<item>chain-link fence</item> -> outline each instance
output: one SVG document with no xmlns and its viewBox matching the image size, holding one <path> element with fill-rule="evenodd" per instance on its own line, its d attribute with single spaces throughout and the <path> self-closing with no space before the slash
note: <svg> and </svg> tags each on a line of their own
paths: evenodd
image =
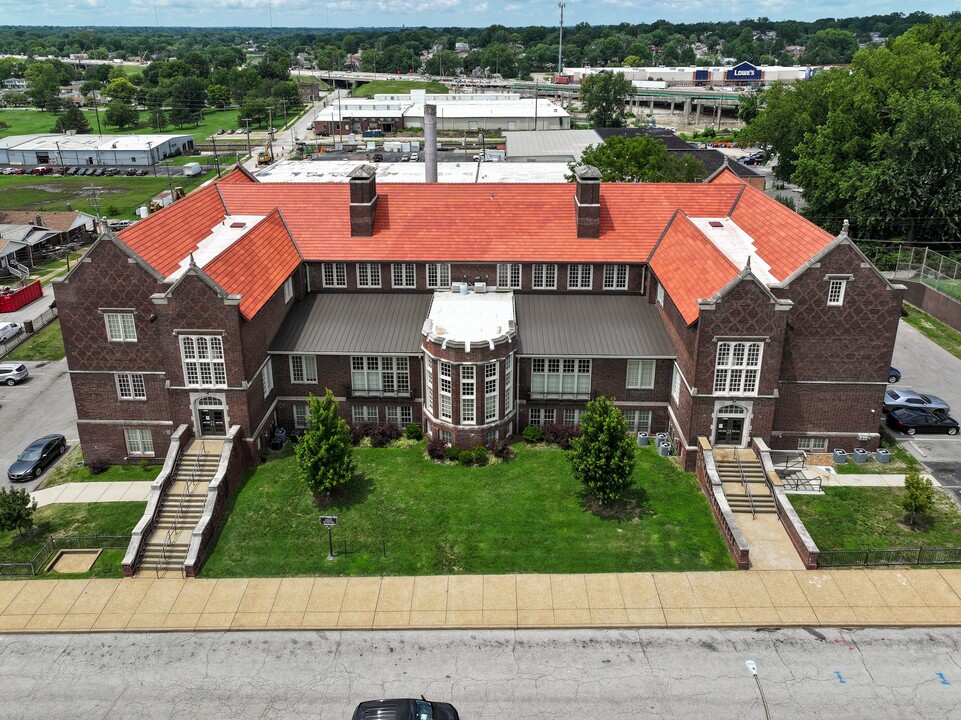
<svg viewBox="0 0 961 720">
<path fill-rule="evenodd" d="M 961 262 L 926 248 L 914 247 L 899 247 L 894 272 L 894 278 L 916 280 L 956 299 L 961 300 Z"/>
</svg>

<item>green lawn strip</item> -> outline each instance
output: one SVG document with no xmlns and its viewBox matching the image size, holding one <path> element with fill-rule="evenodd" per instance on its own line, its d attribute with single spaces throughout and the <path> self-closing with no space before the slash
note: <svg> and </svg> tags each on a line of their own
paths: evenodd
<svg viewBox="0 0 961 720">
<path fill-rule="evenodd" d="M 876 461 L 873 453 L 870 453 L 867 463 L 856 463 L 851 456 L 846 464 L 835 466 L 835 471 L 839 474 L 905 474 L 914 470 L 920 471 L 922 467 L 919 461 L 893 439 L 886 429 L 881 428 L 881 446 L 891 452 L 891 458 L 890 462 L 883 464 Z"/>
<path fill-rule="evenodd" d="M 137 463 L 109 466 L 103 472 L 95 474 L 91 473 L 90 466 L 76 464 L 82 460 L 82 450 L 80 445 L 74 445 L 68 452 L 65 457 L 46 474 L 42 487 L 47 488 L 74 482 L 98 482 L 153 481 L 159 474 L 162 468 L 162 464 L 153 464 L 141 465 Z"/>
<path fill-rule="evenodd" d="M 351 96 L 357 98 L 371 98 L 376 94 L 405 94 L 415 89 L 424 89 L 430 94 L 449 94 L 449 89 L 441 83 L 425 81 L 389 80 L 375 80 L 356 88 L 351 92 Z"/>
<path fill-rule="evenodd" d="M 956 357 L 961 358 L 961 332 L 954 329 L 920 309 L 908 303 L 903 303 L 907 313 L 906 321 L 931 340 Z"/>
<path fill-rule="evenodd" d="M 640 452 L 634 489 L 628 495 L 642 511 L 635 520 L 602 519 L 582 509 L 579 484 L 572 478 L 565 453 L 555 449 L 532 449 L 518 445 L 515 461 L 481 468 L 434 464 L 425 458 L 422 443 L 406 449 L 355 449 L 359 473 L 343 496 L 327 507 L 317 507 L 299 478 L 296 459 L 290 456 L 266 463 L 244 477 L 239 492 L 231 499 L 227 521 L 202 572 L 209 577 L 334 575 L 429 575 L 434 574 L 619 572 L 729 569 L 734 567 L 695 478 L 649 450 Z M 327 538 L 317 519 L 321 515 L 338 515 L 341 523 L 334 531 L 337 561 L 327 562 Z"/>
<path fill-rule="evenodd" d="M 142 516 L 146 506 L 146 502 L 116 502 L 106 503 L 53 504 L 40 508 L 34 513 L 34 526 L 21 536 L 15 530 L 0 532 L 0 562 L 29 562 L 50 538 L 56 536 L 125 535 L 130 533 Z"/>
<path fill-rule="evenodd" d="M 823 495 L 791 495 L 791 502 L 820 550 L 849 550 L 878 548 L 951 547 L 961 546 L 961 515 L 957 506 L 944 490 L 935 490 L 936 504 L 926 523 L 916 529 L 909 528 L 904 521 L 906 515 L 901 504 L 906 492 L 901 488 L 873 487 L 825 487 Z"/>
<path fill-rule="evenodd" d="M 4 357 L 4 361 L 50 361 L 63 359 L 66 355 L 61 331 L 59 318 L 49 323 L 36 333 L 19 345 Z"/>
</svg>

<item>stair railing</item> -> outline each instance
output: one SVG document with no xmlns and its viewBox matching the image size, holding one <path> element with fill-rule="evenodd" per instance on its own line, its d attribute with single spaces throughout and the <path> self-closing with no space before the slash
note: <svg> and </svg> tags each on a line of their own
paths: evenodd
<svg viewBox="0 0 961 720">
<path fill-rule="evenodd" d="M 738 449 L 734 448 L 734 457 L 743 488 L 748 499 L 752 514 L 753 519 L 757 518 L 755 503 L 740 459 Z"/>
<path fill-rule="evenodd" d="M 181 524 L 184 518 L 186 504 L 200 480 L 201 468 L 204 463 L 207 454 L 205 441 L 201 441 L 199 451 L 194 457 L 194 461 L 187 475 L 184 479 L 184 487 L 180 494 L 176 513 L 172 525 L 167 531 L 155 569 L 158 578 L 166 562 L 168 550 L 172 545 L 182 528 Z"/>
<path fill-rule="evenodd" d="M 30 272 L 29 268 L 18 262 L 14 257 L 10 257 L 8 263 L 8 270 L 23 283 L 30 278 Z"/>
</svg>

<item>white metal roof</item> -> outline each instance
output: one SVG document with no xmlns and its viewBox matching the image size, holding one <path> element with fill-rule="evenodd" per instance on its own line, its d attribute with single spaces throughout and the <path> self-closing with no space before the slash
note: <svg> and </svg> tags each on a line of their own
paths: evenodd
<svg viewBox="0 0 961 720">
<path fill-rule="evenodd" d="M 567 163 L 527 163 L 481 162 L 466 160 L 462 162 L 438 162 L 438 182 L 443 183 L 530 183 L 563 182 L 569 171 Z M 260 182 L 304 182 L 347 183 L 351 171 L 368 162 L 347 160 L 333 161 L 280 161 L 255 173 Z M 381 162 L 377 166 L 377 183 L 425 183 L 426 163 Z"/>
<path fill-rule="evenodd" d="M 781 283 L 771 272 L 770 265 L 757 254 L 757 249 L 753 238 L 745 232 L 731 218 L 690 218 L 690 222 L 694 225 L 731 261 L 735 268 L 740 269 L 744 268 L 750 258 L 752 273 L 765 284 L 769 286 Z"/>
<path fill-rule="evenodd" d="M 424 333 L 434 340 L 460 342 L 474 344 L 492 342 L 516 331 L 513 292 L 475 293 L 472 286 L 465 293 L 440 290 L 435 292 L 429 313 L 424 325 Z"/>
<path fill-rule="evenodd" d="M 28 151 L 59 149 L 63 151 L 86 150 L 146 150 L 150 147 L 155 147 L 172 140 L 193 139 L 193 135 L 162 135 L 158 134 L 142 135 L 100 135 L 35 134 L 31 135 L 9 136 L 0 140 L 0 148 Z"/>
<path fill-rule="evenodd" d="M 192 262 L 197 266 L 202 268 L 218 256 L 264 219 L 264 216 L 249 216 L 231 215 L 211 229 L 210 234 L 199 243 L 197 249 L 189 256 L 181 261 L 177 269 L 166 278 L 166 282 L 173 282 L 183 275 L 187 270 Z"/>
</svg>

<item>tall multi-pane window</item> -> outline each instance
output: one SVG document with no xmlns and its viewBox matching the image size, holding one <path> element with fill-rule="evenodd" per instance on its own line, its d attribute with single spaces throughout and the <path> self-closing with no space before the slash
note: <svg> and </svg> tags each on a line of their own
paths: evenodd
<svg viewBox="0 0 961 720">
<path fill-rule="evenodd" d="M 345 263 L 323 263 L 323 285 L 326 287 L 346 287 L 346 267 Z"/>
<path fill-rule="evenodd" d="M 317 383 L 317 378 L 316 357 L 313 355 L 290 355 L 290 369 L 291 381 L 294 383 Z"/>
<path fill-rule="evenodd" d="M 434 395 L 433 390 L 434 386 L 433 379 L 433 360 L 429 357 L 425 357 L 425 387 L 426 385 L 425 399 L 426 407 L 429 412 L 433 413 L 434 407 Z"/>
<path fill-rule="evenodd" d="M 658 304 L 663 307 L 665 302 L 665 293 L 664 286 L 658 281 L 656 292 L 656 299 Z"/>
<path fill-rule="evenodd" d="M 137 337 L 133 313 L 104 313 L 108 340 L 112 342 L 137 342 Z"/>
<path fill-rule="evenodd" d="M 580 410 L 569 408 L 564 410 L 564 424 L 570 426 L 577 427 L 579 423 Z"/>
<path fill-rule="evenodd" d="M 671 396 L 675 404 L 679 404 L 680 392 L 681 378 L 679 369 L 676 363 L 674 363 L 673 370 L 671 392 Z"/>
<path fill-rule="evenodd" d="M 427 288 L 450 288 L 451 284 L 450 279 L 450 265 L 446 263 L 427 263 Z"/>
<path fill-rule="evenodd" d="M 571 264 L 569 268 L 568 289 L 591 289 L 592 285 L 592 270 L 593 266 L 589 264 Z"/>
<path fill-rule="evenodd" d="M 283 284 L 283 288 L 284 302 L 287 303 L 293 298 L 294 291 L 293 288 L 293 281 L 292 277 L 288 277 Z"/>
<path fill-rule="evenodd" d="M 152 438 L 152 432 L 148 429 L 129 428 L 124 430 L 127 453 L 128 455 L 151 456 L 155 454 Z"/>
<path fill-rule="evenodd" d="M 532 285 L 533 289 L 556 289 L 556 282 L 557 268 L 556 264 L 534 264 L 532 270 Z"/>
<path fill-rule="evenodd" d="M 628 360 L 626 388 L 630 389 L 652 389 L 654 386 L 654 380 L 655 360 Z"/>
<path fill-rule="evenodd" d="M 357 263 L 357 286 L 360 288 L 381 288 L 381 268 L 379 263 Z"/>
<path fill-rule="evenodd" d="M 264 390 L 264 397 L 266 398 L 272 390 L 274 386 L 274 382 L 272 368 L 272 358 L 268 358 L 268 359 L 262 370 L 262 378 Z"/>
<path fill-rule="evenodd" d="M 498 264 L 497 275 L 497 287 L 508 289 L 521 289 L 521 264 L 517 263 L 511 263 L 509 264 Z"/>
<path fill-rule="evenodd" d="M 627 423 L 629 432 L 650 432 L 651 428 L 651 410 L 625 410 L 624 413 Z"/>
<path fill-rule="evenodd" d="M 309 413 L 309 406 L 306 404 L 296 404 L 292 407 L 295 430 L 305 430 L 307 427 L 307 421 Z"/>
<path fill-rule="evenodd" d="M 752 395 L 757 394 L 762 351 L 762 342 L 720 342 L 718 348 L 715 375 L 714 390 L 715 394 L 737 394 Z"/>
<path fill-rule="evenodd" d="M 616 265 L 604 265 L 604 282 L 603 286 L 605 290 L 613 290 L 627 289 L 628 285 L 628 265 L 624 264 Z"/>
<path fill-rule="evenodd" d="M 513 400 L 513 367 L 514 357 L 512 353 L 505 361 L 504 370 L 504 410 L 506 415 L 512 412 L 514 407 Z"/>
<path fill-rule="evenodd" d="M 404 357 L 353 356 L 351 359 L 352 381 L 352 392 L 360 394 L 364 393 L 375 394 L 409 394 L 410 388 L 408 359 Z"/>
<path fill-rule="evenodd" d="M 529 424 L 534 425 L 542 425 L 555 423 L 556 415 L 556 411 L 553 409 L 531 409 L 529 412 Z"/>
<path fill-rule="evenodd" d="M 180 335 L 180 342 L 185 381 L 186 386 L 223 386 L 227 384 L 222 337 L 216 336 Z"/>
<path fill-rule="evenodd" d="M 846 280 L 842 279 L 831 279 L 830 281 L 828 293 L 828 300 L 827 304 L 830 306 L 839 306 L 843 305 L 846 284 Z"/>
<path fill-rule="evenodd" d="M 146 400 L 146 393 L 143 373 L 116 373 L 115 377 L 119 399 L 126 400 Z"/>
<path fill-rule="evenodd" d="M 379 412 L 377 406 L 362 406 L 354 405 L 352 408 L 352 420 L 354 423 L 369 422 L 374 423 L 379 422 Z"/>
<path fill-rule="evenodd" d="M 392 283 L 392 287 L 397 288 L 416 288 L 416 276 L 414 263 L 396 263 L 391 265 Z"/>
<path fill-rule="evenodd" d="M 472 365 L 462 365 L 460 368 L 461 392 L 461 422 L 467 424 L 473 424 L 476 420 L 476 388 L 475 367 Z"/>
<path fill-rule="evenodd" d="M 587 359 L 536 358 L 532 360 L 532 379 L 531 390 L 533 394 L 549 395 L 579 396 L 589 394 L 591 378 L 591 361 Z"/>
<path fill-rule="evenodd" d="M 495 421 L 498 416 L 498 366 L 496 362 L 485 364 L 485 382 L 484 386 L 485 406 L 485 422 Z"/>
<path fill-rule="evenodd" d="M 452 420 L 452 380 L 451 376 L 452 368 L 451 364 L 443 361 L 439 363 L 439 391 L 440 417 L 448 421 Z"/>
<path fill-rule="evenodd" d="M 385 409 L 387 423 L 402 426 L 406 426 L 412 422 L 412 408 L 409 406 L 388 406 Z"/>
</svg>

